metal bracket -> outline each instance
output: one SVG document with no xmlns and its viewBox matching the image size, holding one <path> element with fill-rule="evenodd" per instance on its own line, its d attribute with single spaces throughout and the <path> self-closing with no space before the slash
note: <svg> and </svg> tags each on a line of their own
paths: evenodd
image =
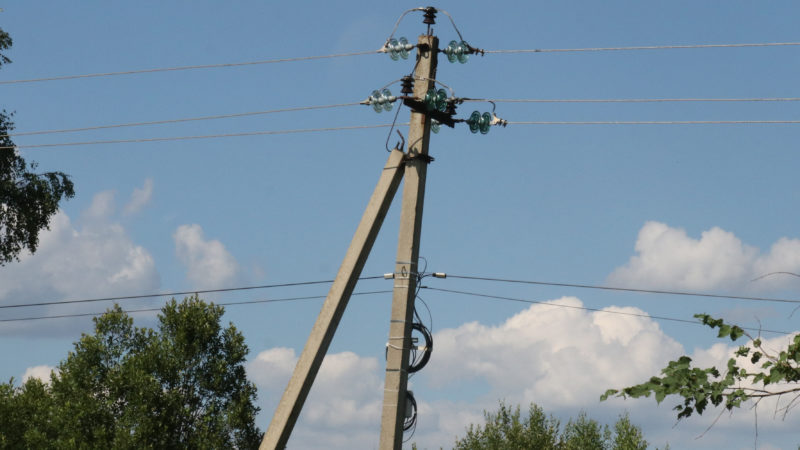
<svg viewBox="0 0 800 450">
<path fill-rule="evenodd" d="M 404 104 L 417 113 L 424 114 L 436 120 L 441 124 L 454 128 L 455 123 L 453 116 L 455 113 L 454 108 L 448 108 L 448 112 L 434 111 L 428 111 L 426 106 L 423 102 L 412 97 L 397 97 L 402 98 Z"/>
</svg>

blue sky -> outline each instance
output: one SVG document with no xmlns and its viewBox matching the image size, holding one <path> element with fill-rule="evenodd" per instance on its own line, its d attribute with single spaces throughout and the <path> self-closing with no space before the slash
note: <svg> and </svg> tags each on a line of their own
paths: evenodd
<svg viewBox="0 0 800 450">
<path fill-rule="evenodd" d="M 504 278 L 797 298 L 800 283 L 792 277 L 753 278 L 772 271 L 800 272 L 800 186 L 796 177 L 799 125 L 512 125 L 474 136 L 463 125 L 432 136 L 421 250 L 430 271 Z M 22 149 L 42 169 L 70 173 L 78 190 L 43 237 L 40 253 L 0 269 L 0 304 L 329 279 L 333 278 L 385 161 L 386 128 L 183 141 Z M 692 418 L 675 426 L 669 399 L 657 409 L 654 400 L 597 402 L 604 389 L 645 380 L 676 355 L 688 354 L 711 365 L 726 361 L 728 349 L 699 326 L 544 306 L 535 306 L 422 290 L 433 317 L 436 347 L 430 365 L 411 381 L 421 406 L 416 441 L 423 448 L 446 447 L 499 398 L 524 405 L 533 400 L 563 419 L 583 410 L 607 422 L 628 410 L 655 446 L 752 448 L 754 433 L 752 410 L 738 411 L 695 441 L 716 416 Z M 201 2 L 71 3 L 49 1 L 0 4 L 0 25 L 15 41 L 0 81 L 166 67 L 252 61 L 379 49 L 403 10 L 422 5 L 405 2 Z M 0 85 L 0 107 L 16 112 L 17 133 L 354 102 L 410 71 L 414 63 L 378 54 L 326 60 Z M 798 46 L 474 55 L 466 65 L 441 62 L 437 77 L 460 97 L 506 99 L 797 98 Z M 795 2 L 501 2 L 442 2 L 434 6 L 450 11 L 467 42 L 484 49 L 551 49 L 656 45 L 798 42 L 796 18 L 800 10 Z M 352 298 L 292 441 L 292 447 L 375 448 L 390 300 L 387 294 Z M 451 279 L 427 281 L 428 286 L 602 308 L 687 319 L 704 311 L 750 326 L 789 331 L 797 329 L 792 305 L 488 283 Z M 250 375 L 258 385 L 263 409 L 257 423 L 265 429 L 321 304 L 321 300 L 229 307 L 225 316 L 244 333 L 251 350 Z M 509 121 L 624 121 L 799 120 L 798 102 L 667 102 L 663 103 L 497 103 L 497 115 Z M 97 131 L 15 137 L 18 145 L 385 124 L 394 116 L 363 106 Z M 0 324 L 1 378 L 6 379 L 57 365 L 81 333 L 91 329 L 90 318 L 74 318 Z M 758 446 L 765 449 L 797 446 L 797 415 L 770 421 L 773 405 L 760 405 Z M 392 271 L 400 203 L 395 202 L 364 271 L 366 277 Z M 326 294 L 324 285 L 214 295 L 212 301 L 233 301 Z M 3 310 L 3 318 L 102 311 L 107 304 Z M 413 41 L 424 29 L 419 13 L 407 15 L 396 33 Z M 433 30 L 445 44 L 457 36 L 448 22 L 440 20 Z M 391 289 L 389 280 L 361 282 L 356 290 Z M 468 103 L 458 107 L 459 118 L 489 105 Z M 130 309 L 161 305 L 162 299 L 126 302 Z M 152 316 L 136 315 L 143 325 L 153 324 Z"/>
</svg>

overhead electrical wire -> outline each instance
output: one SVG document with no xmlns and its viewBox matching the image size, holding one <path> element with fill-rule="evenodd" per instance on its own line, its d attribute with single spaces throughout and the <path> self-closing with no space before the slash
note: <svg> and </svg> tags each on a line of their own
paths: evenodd
<svg viewBox="0 0 800 450">
<path fill-rule="evenodd" d="M 309 133 L 318 132 L 370 129 L 390 127 L 393 124 L 380 124 L 376 125 L 365 125 L 301 129 L 279 130 L 233 133 L 206 135 L 199 135 L 164 137 L 131 139 L 107 140 L 43 144 L 4 146 L 0 146 L 0 149 L 25 149 L 96 145 L 107 144 L 138 143 L 145 143 L 171 141 L 192 140 L 254 136 Z M 408 123 L 400 124 L 401 125 L 408 125 Z"/>
<path fill-rule="evenodd" d="M 636 313 L 620 311 L 615 311 L 603 309 L 553 303 L 548 301 L 540 301 L 480 293 L 459 290 L 447 289 L 424 286 L 423 288 L 430 290 L 492 299 L 519 302 L 533 304 L 538 304 L 555 307 L 575 309 L 603 313 L 639 317 L 668 321 L 698 325 L 704 325 L 696 320 L 692 320 L 661 316 L 652 315 L 645 313 Z M 745 330 L 788 335 L 796 332 L 790 332 L 748 327 L 739 327 Z"/>
<path fill-rule="evenodd" d="M 458 99 L 465 102 L 484 102 L 507 103 L 655 103 L 678 102 L 793 102 L 800 101 L 800 97 L 774 97 L 770 98 L 637 98 L 615 99 L 501 99 L 485 98 L 477 99 L 470 98 Z"/>
<path fill-rule="evenodd" d="M 768 42 L 766 43 L 745 43 L 723 44 L 699 44 L 677 45 L 661 45 L 639 46 L 604 47 L 571 48 L 529 49 L 514 49 L 484 50 L 483 53 L 490 54 L 538 53 L 586 52 L 623 51 L 652 50 L 681 49 L 698 49 L 723 48 L 773 47 L 786 46 L 800 46 L 800 42 Z"/>
<path fill-rule="evenodd" d="M 320 295 L 316 296 L 311 296 L 256 300 L 223 302 L 214 302 L 215 305 L 222 306 L 228 306 L 283 302 L 298 301 L 304 300 L 321 299 L 326 298 L 326 295 Z M 104 312 L 97 312 L 95 313 L 81 313 L 41 316 L 34 316 L 18 318 L 0 319 L 0 323 L 53 319 L 98 316 L 106 313 Z M 352 296 L 379 294 L 391 293 L 393 290 L 380 290 L 376 291 L 355 292 L 350 295 Z M 160 311 L 163 308 L 144 308 L 146 309 L 122 310 L 126 313 L 136 313 Z"/>
<path fill-rule="evenodd" d="M 455 275 L 447 273 L 447 278 L 482 281 L 523 284 L 562 287 L 616 291 L 641 293 L 701 297 L 721 299 L 727 299 L 768 302 L 791 303 L 795 304 L 800 303 L 800 299 L 794 299 L 763 297 L 732 295 L 683 291 L 663 290 L 632 288 L 584 284 L 526 280 L 498 278 L 463 275 Z"/>
<path fill-rule="evenodd" d="M 42 130 L 4 134 L 0 134 L 0 138 L 78 132 L 130 127 L 146 126 L 221 119 L 234 118 L 290 112 L 313 110 L 329 109 L 342 107 L 359 106 L 362 102 L 351 102 L 337 104 L 291 107 L 267 110 L 181 118 L 152 121 L 144 121 L 60 129 Z M 618 99 L 499 99 L 483 98 L 479 99 L 467 98 L 459 99 L 459 101 L 466 102 L 524 103 L 654 103 L 677 102 L 795 102 L 800 101 L 800 97 L 774 97 L 770 98 L 640 98 Z"/>
<path fill-rule="evenodd" d="M 139 74 L 178 71 L 249 66 L 258 65 L 317 60 L 385 53 L 381 49 L 323 55 L 281 58 L 230 63 L 177 66 L 130 70 L 44 77 L 10 80 L 0 80 L 0 85 L 21 84 L 87 78 L 92 78 Z M 635 46 L 613 47 L 564 48 L 536 49 L 507 49 L 483 50 L 482 53 L 491 54 L 539 53 L 574 52 L 629 51 L 638 50 L 689 49 L 728 48 L 799 46 L 800 42 L 769 42 L 765 43 L 704 44 Z"/>
<path fill-rule="evenodd" d="M 0 81 L 0 85 L 31 83 L 86 78 L 91 78 L 138 74 L 190 70 L 220 68 L 248 66 L 292 62 L 328 59 L 381 53 L 380 49 L 364 51 L 313 56 L 282 58 L 263 60 L 230 63 L 178 66 L 122 71 L 91 73 L 87 74 L 69 75 Z"/>
<path fill-rule="evenodd" d="M 212 139 L 238 137 L 309 133 L 335 131 L 384 128 L 396 126 L 408 126 L 409 122 L 398 124 L 386 124 L 327 127 L 302 129 L 275 130 L 205 135 L 171 136 L 167 137 L 103 140 L 41 144 L 31 144 L 7 146 L 0 146 L 0 149 L 29 149 L 97 145 L 123 144 L 130 143 L 145 143 L 190 140 Z M 508 125 L 745 125 L 750 124 L 755 125 L 800 124 L 800 120 L 688 120 L 682 121 L 677 121 L 504 121 Z"/>
<path fill-rule="evenodd" d="M 153 121 L 145 121 L 74 128 L 46 130 L 13 133 L 7 134 L 0 134 L 0 138 L 62 133 L 76 132 L 97 130 L 118 128 L 156 125 L 198 121 L 225 119 L 290 112 L 313 110 L 337 108 L 360 105 L 360 102 L 334 104 L 284 108 L 268 110 L 226 114 L 172 119 Z"/>
<path fill-rule="evenodd" d="M 287 287 L 292 287 L 332 283 L 335 280 L 321 280 L 317 281 L 310 281 L 249 286 L 242 286 L 226 288 L 196 290 L 141 294 L 93 298 L 59 300 L 53 301 L 44 301 L 29 303 L 25 303 L 6 305 L 0 305 L 0 309 L 7 309 L 27 307 L 43 306 L 110 301 L 162 297 L 166 297 L 195 294 L 228 292 Z M 357 280 L 365 280 L 382 279 L 384 276 L 371 276 L 367 277 L 361 277 Z"/>
<path fill-rule="evenodd" d="M 758 125 L 769 124 L 800 124 L 800 120 L 690 120 L 682 121 L 678 120 L 676 121 L 507 121 L 507 125 L 724 125 L 728 124 L 731 125 L 754 124 Z"/>
</svg>

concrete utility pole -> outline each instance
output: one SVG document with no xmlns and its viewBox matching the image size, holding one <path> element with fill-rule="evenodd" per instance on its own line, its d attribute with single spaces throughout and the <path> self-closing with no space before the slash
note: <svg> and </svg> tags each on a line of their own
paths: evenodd
<svg viewBox="0 0 800 450">
<path fill-rule="evenodd" d="M 298 361 L 292 376 L 276 410 L 259 448 L 261 450 L 284 449 L 289 439 L 290 435 L 336 330 L 343 313 L 359 277 L 403 176 L 405 153 L 396 149 L 391 152 L 382 174 L 369 202 L 335 279 Z M 427 139 L 425 149 L 427 153 Z"/>
<path fill-rule="evenodd" d="M 380 450 L 401 449 L 406 408 L 409 355 L 416 288 L 421 228 L 427 168 L 430 158 L 428 154 L 430 131 L 430 119 L 427 114 L 412 110 L 408 140 L 408 156 L 405 169 L 401 219 L 399 232 L 397 256 L 394 277 L 394 285 L 386 369 L 380 440 Z M 423 35 L 418 38 L 417 62 L 414 77 L 414 99 L 424 99 L 427 91 L 433 87 L 436 73 L 438 50 L 438 40 L 435 36 Z"/>
</svg>

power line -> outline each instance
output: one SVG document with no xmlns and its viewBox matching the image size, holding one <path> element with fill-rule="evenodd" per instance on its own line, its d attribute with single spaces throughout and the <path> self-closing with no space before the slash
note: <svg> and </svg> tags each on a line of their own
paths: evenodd
<svg viewBox="0 0 800 450">
<path fill-rule="evenodd" d="M 327 109 L 362 105 L 361 101 L 335 104 L 284 108 L 258 111 L 194 117 L 149 121 L 145 121 L 62 129 L 43 130 L 5 134 L 0 134 L 0 138 L 76 132 L 129 127 L 156 125 L 244 117 L 288 112 Z M 652 98 L 608 99 L 494 99 L 488 98 L 480 99 L 466 98 L 458 100 L 465 102 L 525 103 L 652 103 L 675 102 L 793 102 L 800 101 L 800 97 L 774 97 L 772 98 Z"/>
<path fill-rule="evenodd" d="M 707 125 L 730 124 L 734 125 L 743 124 L 800 124 L 800 120 L 708 120 L 706 121 L 506 121 L 510 125 Z"/>
<path fill-rule="evenodd" d="M 799 46 L 800 42 L 776 42 L 772 43 L 750 43 L 728 44 L 700 44 L 678 45 L 627 46 L 623 47 L 604 47 L 570 48 L 536 49 L 484 50 L 482 53 L 494 54 L 533 53 L 581 52 L 623 51 L 648 50 L 679 49 L 697 49 L 722 48 L 770 47 L 785 46 Z"/>
<path fill-rule="evenodd" d="M 703 325 L 701 322 L 692 320 L 661 316 L 652 315 L 645 313 L 637 313 L 618 311 L 613 311 L 602 309 L 561 304 L 544 301 L 540 301 L 517 298 L 464 291 L 447 289 L 436 288 L 425 286 L 423 288 L 431 290 L 472 296 L 493 299 L 519 302 L 533 304 L 539 304 L 549 306 L 582 310 L 604 313 L 639 317 L 697 325 Z M 745 330 L 788 335 L 794 332 L 771 330 L 748 327 L 739 327 Z"/>
<path fill-rule="evenodd" d="M 0 146 L 0 149 L 24 149 L 111 144 L 160 142 L 169 141 L 192 140 L 254 136 L 290 134 L 350 130 L 372 129 L 396 126 L 408 126 L 409 122 L 398 124 L 387 124 L 328 127 L 305 129 L 276 130 L 208 135 L 199 135 L 133 139 L 105 140 L 44 144 Z M 734 125 L 743 124 L 800 124 L 800 120 L 710 120 L 708 121 L 505 121 L 509 125 L 703 125 L 730 124 Z"/>
<path fill-rule="evenodd" d="M 507 103 L 651 103 L 674 102 L 793 102 L 800 101 L 800 97 L 774 97 L 770 98 L 638 98 L 616 99 L 494 99 L 490 98 L 480 99 L 465 98 L 460 100 L 467 102 L 484 102 Z"/>
<path fill-rule="evenodd" d="M 106 301 L 113 301 L 135 299 L 159 297 L 165 297 L 206 293 L 230 292 L 237 291 L 302 286 L 332 283 L 335 280 L 322 280 L 318 281 L 311 281 L 250 286 L 243 286 L 226 288 L 169 292 L 131 295 L 96 298 L 49 301 L 7 305 L 0 305 L 0 309 L 8 309 L 26 307 L 60 305 L 65 304 L 86 303 Z M 384 276 L 372 276 L 368 277 L 362 277 L 358 280 L 365 280 L 382 279 Z"/>
<path fill-rule="evenodd" d="M 44 144 L 4 146 L 0 146 L 0 149 L 46 148 L 72 146 L 79 146 L 109 144 L 136 143 L 144 143 L 169 141 L 192 140 L 250 136 L 293 134 L 332 131 L 370 129 L 390 127 L 393 124 L 380 124 L 378 125 L 369 125 L 330 127 L 306 129 L 277 130 L 220 134 L 210 135 L 198 135 L 171 137 L 107 140 L 76 142 Z M 399 125 L 409 125 L 407 123 Z"/>
<path fill-rule="evenodd" d="M 642 293 L 702 297 L 722 299 L 729 299 L 753 301 L 775 302 L 788 303 L 800 303 L 799 299 L 792 299 L 761 297 L 743 296 L 680 291 L 659 290 L 592 285 L 586 284 L 564 283 L 540 281 L 509 279 L 474 276 L 460 275 L 452 275 L 448 273 L 446 277 L 450 278 L 483 281 L 524 284 L 590 289 L 616 291 Z"/>
<path fill-rule="evenodd" d="M 4 135 L 0 134 L 0 138 L 9 137 L 63 133 L 130 127 L 167 124 L 196 121 L 213 120 L 229 118 L 233 118 L 289 112 L 312 110 L 325 109 L 361 105 L 357 102 L 335 104 L 285 108 L 269 110 L 238 113 L 194 117 L 162 120 L 156 121 L 147 121 L 105 125 L 76 128 L 47 130 L 24 132 L 8 134 Z"/>
<path fill-rule="evenodd" d="M 258 65 L 326 59 L 382 53 L 378 50 L 365 51 L 314 56 L 284 58 L 230 63 L 166 67 L 112 72 L 106 72 L 36 78 L 0 81 L 0 85 L 9 84 L 17 84 L 85 78 L 107 77 L 112 76 L 151 73 L 203 69 L 235 67 Z"/>
<path fill-rule="evenodd" d="M 317 299 L 325 299 L 325 295 L 312 296 L 257 300 L 213 303 L 216 305 L 225 306 L 246 305 L 251 304 L 284 302 Z M 104 314 L 106 312 L 99 312 L 95 313 L 82 313 L 42 316 L 35 316 L 19 318 L 4 319 L 0 319 L 0 323 L 10 322 L 39 320 L 52 319 L 97 316 Z M 378 291 L 355 292 L 350 296 L 391 293 L 391 290 L 380 290 Z M 147 309 L 124 310 L 125 313 L 137 313 L 159 311 L 163 308 L 145 308 Z"/>
</svg>

